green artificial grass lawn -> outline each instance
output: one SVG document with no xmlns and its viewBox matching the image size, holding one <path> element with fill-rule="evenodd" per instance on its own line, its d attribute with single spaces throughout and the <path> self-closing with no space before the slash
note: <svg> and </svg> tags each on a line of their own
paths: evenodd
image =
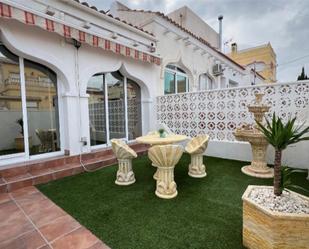
<svg viewBox="0 0 309 249">
<path fill-rule="evenodd" d="M 260 185 L 272 185 L 272 179 L 258 179 L 241 174 L 240 167 L 249 163 L 216 158 L 204 157 L 204 161 L 207 168 L 207 177 L 200 179 L 190 178 L 187 173 L 190 160 L 189 155 L 184 155 L 175 169 L 175 180 L 177 184 L 178 194 L 176 198 L 168 200 L 161 199 L 155 196 L 155 182 L 152 177 L 155 171 L 146 155 L 132 161 L 136 179 L 136 183 L 129 186 L 117 186 L 114 182 L 117 169 L 117 165 L 107 167 L 93 173 L 87 173 L 65 178 L 39 186 L 41 191 L 91 231 L 113 249 L 155 249 L 159 248 L 166 249 L 238 249 L 243 248 L 242 243 L 242 202 L 241 197 L 247 186 L 251 184 Z M 306 172 L 295 175 L 293 180 L 307 188 Z"/>
</svg>

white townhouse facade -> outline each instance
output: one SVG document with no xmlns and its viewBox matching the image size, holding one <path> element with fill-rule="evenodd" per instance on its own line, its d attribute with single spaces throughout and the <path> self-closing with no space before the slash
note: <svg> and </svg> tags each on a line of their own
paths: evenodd
<svg viewBox="0 0 309 249">
<path fill-rule="evenodd" d="M 220 88 L 249 84 L 251 75 L 245 69 L 208 44 L 205 40 L 200 39 L 161 14 L 141 11 L 126 11 L 127 15 L 114 13 L 110 14 L 75 0 L 0 0 L 0 167 L 20 162 L 64 155 L 77 155 L 110 146 L 110 139 L 117 138 L 129 141 L 156 128 L 156 97 L 164 94 Z M 218 64 L 219 75 L 215 76 L 212 69 Z M 144 23 L 138 24 L 142 18 Z"/>
<path fill-rule="evenodd" d="M 156 50 L 162 58 L 160 77 L 160 86 L 166 86 L 167 90 L 174 89 L 165 93 L 179 93 L 176 82 L 172 88 L 170 80 L 174 76 L 170 75 L 170 65 L 176 66 L 187 75 L 189 83 L 186 88 L 182 87 L 181 90 L 191 91 L 210 90 L 249 85 L 253 82 L 254 73 L 232 60 L 223 53 L 219 51 L 219 35 L 191 10 L 187 7 L 182 7 L 166 15 L 162 13 L 158 12 L 131 9 L 124 5 L 118 2 L 114 2 L 111 7 L 110 11 L 113 15 L 129 22 L 143 29 L 153 33 L 158 40 Z M 256 84 L 263 83 L 264 78 L 260 75 L 256 75 Z M 179 20 L 179 16 L 183 18 L 182 22 Z M 209 41 L 205 39 L 209 36 Z"/>
</svg>

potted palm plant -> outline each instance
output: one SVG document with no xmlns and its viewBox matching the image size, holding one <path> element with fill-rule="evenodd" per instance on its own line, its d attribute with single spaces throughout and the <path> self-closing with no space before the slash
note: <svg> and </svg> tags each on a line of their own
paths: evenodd
<svg viewBox="0 0 309 249">
<path fill-rule="evenodd" d="M 309 248 L 309 198 L 288 189 L 291 184 L 290 179 L 282 178 L 282 171 L 284 176 L 292 174 L 295 170 L 288 170 L 282 167 L 282 153 L 288 146 L 305 140 L 309 140 L 309 136 L 305 135 L 309 133 L 309 127 L 296 126 L 296 118 L 290 119 L 285 123 L 273 113 L 272 121 L 266 120 L 266 126 L 256 121 L 259 130 L 263 133 L 269 144 L 273 146 L 275 150 L 274 171 L 274 176 L 273 187 L 269 186 L 249 186 L 242 197 L 243 201 L 243 243 L 246 248 L 259 249 Z"/>
<path fill-rule="evenodd" d="M 158 130 L 160 138 L 165 138 L 166 136 L 165 130 L 162 128 Z"/>
</svg>

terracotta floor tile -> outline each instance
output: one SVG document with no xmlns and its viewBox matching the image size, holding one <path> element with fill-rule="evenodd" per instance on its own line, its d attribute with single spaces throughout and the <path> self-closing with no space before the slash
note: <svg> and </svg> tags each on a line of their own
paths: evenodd
<svg viewBox="0 0 309 249">
<path fill-rule="evenodd" d="M 16 202 L 20 205 L 26 214 L 32 214 L 38 207 L 38 203 L 40 203 L 42 201 L 47 200 L 47 197 L 45 196 L 40 192 L 36 192 L 36 193 L 26 195 L 22 195 L 17 197 L 15 197 Z M 49 200 L 45 202 L 50 202 Z"/>
<path fill-rule="evenodd" d="M 99 242 L 92 246 L 86 249 L 110 249 L 110 247 L 109 247 L 105 244 L 103 242 L 99 241 Z"/>
<path fill-rule="evenodd" d="M 28 186 L 30 187 L 26 187 L 21 189 L 16 190 L 12 192 L 11 193 L 14 198 L 23 195 L 33 194 L 34 193 L 39 192 L 39 190 L 33 186 Z"/>
<path fill-rule="evenodd" d="M 32 178 L 28 179 L 21 179 L 20 181 L 12 182 L 7 184 L 7 188 L 8 192 L 11 192 L 21 188 L 32 186 Z"/>
<path fill-rule="evenodd" d="M 39 248 L 36 249 L 52 249 L 50 246 L 46 245 L 44 246 L 43 246 Z"/>
<path fill-rule="evenodd" d="M 0 194 L 0 204 L 4 203 L 11 200 L 10 196 L 8 195 L 10 194 L 4 193 L 2 194 Z"/>
<path fill-rule="evenodd" d="M 0 249 L 2 248 L 5 249 L 36 249 L 45 245 L 46 245 L 46 243 L 40 234 L 35 230 L 33 230 L 18 237 L 14 239 L 0 243 Z"/>
<path fill-rule="evenodd" d="M 49 199 L 45 198 L 32 203 L 30 202 L 27 203 L 26 200 L 22 207 L 24 211 L 29 217 L 32 216 L 36 216 L 42 214 L 44 214 L 49 207 L 54 205 Z M 38 199 L 42 197 L 37 197 Z"/>
<path fill-rule="evenodd" d="M 7 191 L 7 185 L 5 184 L 1 184 L 0 187 L 0 194 L 8 192 Z"/>
<path fill-rule="evenodd" d="M 90 248 L 94 245 L 99 241 L 91 232 L 87 230 L 83 227 L 82 227 L 78 229 L 65 236 L 60 238 L 51 244 L 54 249 L 85 249 Z"/>
<path fill-rule="evenodd" d="M 5 202 L 1 204 L 0 205 L 0 221 L 6 220 L 4 219 L 8 218 L 8 215 L 15 214 L 20 211 L 19 209 L 13 201 L 9 201 L 11 202 Z M 0 225 L 3 223 L 1 221 Z"/>
<path fill-rule="evenodd" d="M 69 176 L 71 176 L 74 170 L 74 168 L 67 168 L 69 169 L 65 169 L 60 171 L 56 171 L 53 173 L 53 177 L 55 180 L 58 179 L 63 178 Z"/>
<path fill-rule="evenodd" d="M 52 202 L 48 199 L 44 200 L 42 200 L 38 202 L 37 203 L 33 209 L 33 206 L 25 211 L 30 218 L 36 226 L 40 228 L 40 227 L 49 223 L 62 216 L 66 215 L 66 213 Z"/>
<path fill-rule="evenodd" d="M 18 175 L 5 177 L 5 180 L 8 182 L 13 182 L 23 179 L 27 179 L 32 177 L 30 173 L 26 173 L 24 174 L 20 174 Z"/>
<path fill-rule="evenodd" d="M 52 169 L 46 168 L 42 168 L 44 169 L 35 169 L 30 171 L 31 175 L 36 176 L 45 175 L 49 173 L 52 173 L 53 172 Z"/>
<path fill-rule="evenodd" d="M 16 205 L 14 202 L 10 201 L 2 204 L 0 206 L 0 242 L 14 238 L 23 233 L 30 231 L 34 229 L 33 225 L 28 221 L 22 212 Z"/>
<path fill-rule="evenodd" d="M 53 174 L 51 173 L 48 174 L 39 176 L 34 176 L 33 181 L 33 185 L 42 184 L 40 183 L 45 183 L 49 182 L 53 180 Z"/>
<path fill-rule="evenodd" d="M 54 240 L 63 235 L 68 233 L 81 226 L 79 223 L 70 216 L 69 215 L 65 215 L 40 228 L 40 231 L 49 242 Z"/>
<path fill-rule="evenodd" d="M 19 175 L 26 174 L 28 171 L 29 170 L 27 166 L 20 166 L 20 167 L 16 165 L 11 165 L 11 167 L 10 168 L 1 170 L 1 173 L 2 177 L 6 178 L 6 177 L 10 178 L 8 177 L 13 177 L 17 175 Z"/>
</svg>

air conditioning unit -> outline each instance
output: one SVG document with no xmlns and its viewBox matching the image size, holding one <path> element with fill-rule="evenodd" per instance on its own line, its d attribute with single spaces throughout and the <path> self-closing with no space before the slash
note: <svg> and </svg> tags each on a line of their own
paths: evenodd
<svg viewBox="0 0 309 249">
<path fill-rule="evenodd" d="M 221 65 L 222 64 L 215 64 L 213 67 L 213 74 L 214 76 L 218 76 L 223 74 L 223 69 Z"/>
</svg>

